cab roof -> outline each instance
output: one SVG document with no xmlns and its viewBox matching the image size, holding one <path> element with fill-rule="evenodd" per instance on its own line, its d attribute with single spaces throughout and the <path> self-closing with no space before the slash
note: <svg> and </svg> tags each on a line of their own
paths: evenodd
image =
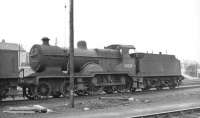
<svg viewBox="0 0 200 118">
<path fill-rule="evenodd" d="M 135 49 L 135 46 L 131 45 L 124 45 L 116 44 L 112 44 L 114 45 L 110 45 L 106 47 L 103 48 L 106 49 L 117 49 L 118 50 L 124 48 L 131 49 Z"/>
</svg>

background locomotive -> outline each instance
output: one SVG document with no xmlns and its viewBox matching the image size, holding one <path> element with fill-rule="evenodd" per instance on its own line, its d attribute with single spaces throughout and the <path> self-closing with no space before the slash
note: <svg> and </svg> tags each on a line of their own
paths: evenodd
<svg viewBox="0 0 200 118">
<path fill-rule="evenodd" d="M 174 55 L 159 54 L 137 53 L 129 53 L 130 51 L 135 49 L 135 47 L 131 45 L 112 45 L 108 46 L 103 49 L 87 49 L 86 41 L 80 41 L 74 51 L 75 81 L 75 93 L 79 95 L 82 94 L 92 94 L 98 91 L 104 91 L 107 93 L 111 93 L 115 91 L 121 92 L 125 91 L 129 91 L 133 92 L 137 89 L 147 90 L 153 88 L 161 89 L 164 87 L 174 88 L 180 84 L 182 80 L 180 62 Z M 49 38 L 43 38 L 43 45 L 35 45 L 31 48 L 30 53 L 30 66 L 36 72 L 28 76 L 23 78 L 21 85 L 23 88 L 23 93 L 30 99 L 43 96 L 46 97 L 51 96 L 58 97 L 62 95 L 65 96 L 69 95 L 69 74 L 67 70 L 68 61 L 69 53 L 68 49 L 63 49 L 59 47 L 49 45 Z"/>
<path fill-rule="evenodd" d="M 7 50 L 3 49 L 5 50 L 0 50 L 0 100 L 7 97 L 9 92 L 16 92 L 17 90 L 18 81 L 19 77 L 18 58 L 18 51 L 12 50 Z"/>
</svg>

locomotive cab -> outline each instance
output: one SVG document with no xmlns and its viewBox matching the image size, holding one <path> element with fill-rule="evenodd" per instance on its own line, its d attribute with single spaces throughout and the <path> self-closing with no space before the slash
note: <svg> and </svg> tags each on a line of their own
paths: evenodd
<svg viewBox="0 0 200 118">
<path fill-rule="evenodd" d="M 121 55 L 120 61 L 120 65 L 119 63 L 115 68 L 115 71 L 120 72 L 128 72 L 130 76 L 131 75 L 135 75 L 136 71 L 134 70 L 136 70 L 135 59 L 130 57 L 129 52 L 129 51 L 134 50 L 135 52 L 135 47 L 132 45 L 111 45 L 107 47 L 104 48 L 107 49 L 112 49 L 119 50 Z"/>
</svg>

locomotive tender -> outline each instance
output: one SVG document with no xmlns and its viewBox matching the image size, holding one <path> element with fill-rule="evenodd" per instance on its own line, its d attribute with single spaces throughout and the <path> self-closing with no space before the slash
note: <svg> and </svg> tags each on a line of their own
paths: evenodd
<svg viewBox="0 0 200 118">
<path fill-rule="evenodd" d="M 153 88 L 161 89 L 164 87 L 174 88 L 179 85 L 180 85 L 182 80 L 180 62 L 174 55 L 161 54 L 137 53 L 129 53 L 129 50 L 133 50 L 136 48 L 131 45 L 112 45 L 108 46 L 103 49 L 87 49 L 87 45 L 85 41 L 79 41 L 76 49 L 74 49 L 74 58 L 75 86 L 74 90 L 77 95 L 86 94 L 93 94 L 99 91 L 103 91 L 107 93 L 111 93 L 115 91 L 121 92 L 125 91 L 129 91 L 133 92 L 137 89 L 147 90 Z M 69 95 L 69 74 L 67 68 L 69 64 L 69 50 L 54 46 L 49 45 L 49 39 L 46 37 L 42 39 L 43 41 L 43 45 L 35 45 L 31 48 L 30 53 L 30 66 L 36 72 L 32 74 L 23 78 L 21 85 L 23 87 L 23 91 L 24 95 L 30 99 L 34 99 L 41 96 L 46 97 L 51 96 L 56 97 Z"/>
<path fill-rule="evenodd" d="M 11 93 L 12 91 L 12 93 L 17 91 L 17 88 L 19 76 L 18 61 L 18 51 L 14 50 L 8 50 L 4 49 L 3 51 L 1 48 L 0 53 L 0 100 L 7 97 L 9 93 Z"/>
</svg>

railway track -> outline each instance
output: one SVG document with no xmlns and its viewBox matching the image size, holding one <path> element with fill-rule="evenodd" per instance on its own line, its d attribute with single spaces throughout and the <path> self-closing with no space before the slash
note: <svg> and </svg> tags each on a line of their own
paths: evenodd
<svg viewBox="0 0 200 118">
<path fill-rule="evenodd" d="M 185 108 L 172 110 L 160 111 L 162 112 L 147 113 L 145 115 L 145 113 L 142 115 L 137 115 L 130 118 L 173 118 L 171 117 L 178 118 L 184 118 L 182 117 L 189 118 L 196 118 L 194 117 L 198 118 L 200 115 L 200 107 L 191 107 L 189 108 Z"/>
<path fill-rule="evenodd" d="M 157 94 L 161 92 L 178 91 L 187 89 L 200 88 L 200 85 L 192 85 L 188 86 L 181 86 L 177 88 L 172 89 L 168 89 L 156 90 L 152 89 L 147 91 L 141 91 L 139 90 L 134 93 L 119 93 L 107 94 L 103 94 L 91 96 L 77 96 L 74 98 L 78 101 L 80 101 L 85 99 L 89 100 L 87 99 L 91 99 L 107 96 L 127 96 L 138 95 L 142 95 L 146 94 L 146 95 L 150 94 L 155 95 L 153 94 Z M 35 104 L 46 103 L 59 102 L 59 101 L 61 102 L 66 100 L 67 101 L 69 100 L 66 98 L 60 97 L 62 98 L 53 98 L 51 97 L 47 99 L 31 100 L 25 99 L 27 98 L 19 97 L 18 99 L 12 100 L 11 99 L 7 100 L 0 101 L 0 106 L 15 105 L 22 105 L 20 104 L 26 105 Z"/>
</svg>

